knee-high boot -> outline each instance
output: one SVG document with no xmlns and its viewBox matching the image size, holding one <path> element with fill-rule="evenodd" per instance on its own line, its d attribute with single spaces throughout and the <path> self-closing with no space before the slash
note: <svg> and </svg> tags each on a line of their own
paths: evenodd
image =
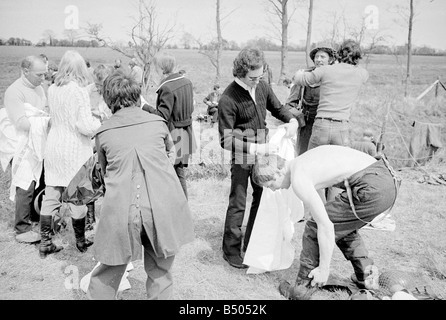
<svg viewBox="0 0 446 320">
<path fill-rule="evenodd" d="M 93 242 L 86 239 L 85 236 L 85 229 L 86 219 L 85 217 L 80 219 L 76 219 L 72 218 L 72 223 L 75 235 L 77 249 L 82 253 L 86 252 L 88 247 L 92 245 L 94 243 Z"/>
<path fill-rule="evenodd" d="M 93 230 L 93 224 L 95 221 L 95 203 L 93 202 L 88 204 L 87 205 L 86 224 L 86 230 L 88 231 Z"/>
<path fill-rule="evenodd" d="M 41 240 L 39 248 L 39 254 L 41 258 L 46 258 L 47 255 L 61 251 L 64 247 L 55 245 L 52 241 L 52 216 L 48 215 L 40 215 L 40 228 Z"/>
</svg>

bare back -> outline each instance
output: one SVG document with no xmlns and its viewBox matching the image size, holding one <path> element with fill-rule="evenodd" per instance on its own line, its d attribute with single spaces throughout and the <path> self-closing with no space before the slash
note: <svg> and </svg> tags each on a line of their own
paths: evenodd
<svg viewBox="0 0 446 320">
<path fill-rule="evenodd" d="M 355 173 L 366 168 L 378 160 L 363 152 L 347 147 L 335 145 L 323 145 L 307 151 L 293 160 L 290 164 L 291 178 L 292 182 L 295 179 L 302 180 L 318 189 L 328 187 L 343 181 Z"/>
</svg>

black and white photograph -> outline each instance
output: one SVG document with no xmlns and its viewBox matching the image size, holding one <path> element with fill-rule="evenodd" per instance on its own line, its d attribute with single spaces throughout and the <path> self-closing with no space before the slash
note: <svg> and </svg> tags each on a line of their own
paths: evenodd
<svg viewBox="0 0 446 320">
<path fill-rule="evenodd" d="M 1 0 L 0 13 L 0 300 L 169 300 L 157 307 L 173 318 L 223 318 L 235 316 L 271 319 L 294 311 L 288 300 L 446 300 L 446 83 L 446 0 L 177 0 Z"/>
</svg>

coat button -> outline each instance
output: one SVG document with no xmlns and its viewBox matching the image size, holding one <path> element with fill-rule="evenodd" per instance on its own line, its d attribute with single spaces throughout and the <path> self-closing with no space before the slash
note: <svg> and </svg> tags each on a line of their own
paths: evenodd
<svg viewBox="0 0 446 320">
<path fill-rule="evenodd" d="M 136 198 L 139 199 L 140 195 L 138 194 L 137 193 Z"/>
<path fill-rule="evenodd" d="M 136 204 L 136 208 L 139 208 L 139 204 Z"/>
<path fill-rule="evenodd" d="M 137 185 L 136 188 L 139 189 L 140 187 L 140 185 Z"/>
</svg>

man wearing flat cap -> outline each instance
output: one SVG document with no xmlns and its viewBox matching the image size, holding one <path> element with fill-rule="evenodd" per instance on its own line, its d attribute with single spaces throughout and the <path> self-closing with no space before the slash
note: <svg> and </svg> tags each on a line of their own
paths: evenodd
<svg viewBox="0 0 446 320">
<path fill-rule="evenodd" d="M 309 86 L 293 85 L 291 88 L 290 94 L 287 100 L 286 104 L 293 108 L 294 114 L 300 114 L 299 117 L 302 117 L 304 121 L 302 121 L 303 126 L 299 126 L 298 131 L 298 137 L 296 145 L 296 151 L 298 156 L 308 150 L 308 145 L 312 131 L 313 125 L 316 115 L 317 108 L 319 104 L 319 98 L 320 88 L 319 83 L 315 85 Z M 336 59 L 336 51 L 329 47 L 316 47 L 311 51 L 309 55 L 314 64 L 308 71 L 312 71 L 316 68 L 326 65 L 330 65 L 334 63 Z"/>
</svg>

